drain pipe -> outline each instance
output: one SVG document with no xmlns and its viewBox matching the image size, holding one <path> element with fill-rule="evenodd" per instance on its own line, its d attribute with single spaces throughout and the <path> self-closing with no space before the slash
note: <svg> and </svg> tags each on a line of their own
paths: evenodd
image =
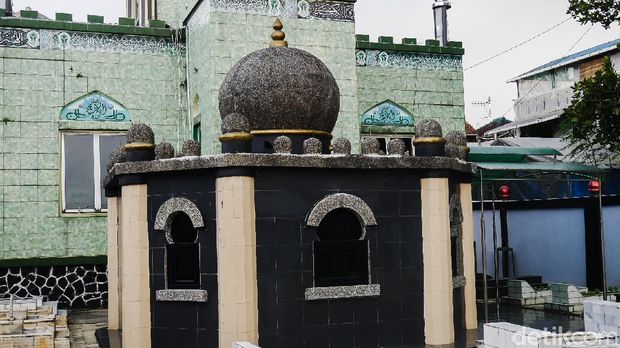
<svg viewBox="0 0 620 348">
<path fill-rule="evenodd" d="M 488 295 L 487 272 L 487 267 L 486 244 L 486 231 L 484 213 L 484 185 L 483 172 L 480 168 L 480 195 L 481 213 L 480 217 L 481 229 L 482 265 L 483 273 L 483 288 L 484 310 L 484 322 L 488 324 Z"/>
<path fill-rule="evenodd" d="M 15 320 L 14 313 L 14 294 L 11 294 L 10 297 L 10 304 L 9 315 L 9 319 L 10 321 L 14 321 Z"/>
<path fill-rule="evenodd" d="M 13 0 L 5 0 L 5 16 L 9 17 L 13 16 L 12 1 Z"/>
</svg>

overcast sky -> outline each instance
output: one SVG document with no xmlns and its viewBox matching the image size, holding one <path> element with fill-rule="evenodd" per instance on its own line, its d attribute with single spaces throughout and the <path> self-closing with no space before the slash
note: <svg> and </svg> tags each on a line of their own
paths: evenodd
<svg viewBox="0 0 620 348">
<path fill-rule="evenodd" d="M 565 14 L 569 0 L 453 0 L 449 13 L 450 39 L 463 42 L 466 52 L 463 63 L 466 68 L 530 38 L 563 21 L 569 16 Z M 608 30 L 595 25 L 572 51 L 568 51 L 589 28 L 570 20 L 552 31 L 498 58 L 465 72 L 465 96 L 467 120 L 475 126 L 488 122 L 485 109 L 480 106 L 471 106 L 472 102 L 492 99 L 491 110 L 493 117 L 505 116 L 513 119 L 512 100 L 516 98 L 516 84 L 507 84 L 506 80 L 552 60 L 620 37 L 620 27 L 616 25 Z M 433 37 L 432 0 L 358 0 L 356 7 L 356 24 L 358 33 L 369 34 L 373 40 L 382 35 L 395 37 L 398 41 L 403 37 L 415 37 L 420 42 Z M 107 22 L 117 22 L 119 16 L 124 16 L 124 0 L 14 0 L 14 7 L 16 11 L 28 6 L 52 18 L 55 12 L 73 13 L 75 21 L 85 21 L 86 14 L 104 15 Z"/>
</svg>

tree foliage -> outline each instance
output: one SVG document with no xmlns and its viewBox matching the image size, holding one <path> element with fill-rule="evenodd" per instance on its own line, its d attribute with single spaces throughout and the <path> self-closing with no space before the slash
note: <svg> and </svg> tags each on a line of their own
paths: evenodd
<svg viewBox="0 0 620 348">
<path fill-rule="evenodd" d="M 569 0 L 569 7 L 567 14 L 571 15 L 578 21 L 583 24 L 590 23 L 599 23 L 607 30 L 615 22 L 620 23 L 620 0 Z"/>
<path fill-rule="evenodd" d="M 564 110 L 564 118 L 563 125 L 568 131 L 566 137 L 570 144 L 573 155 L 588 158 L 596 163 L 596 157 L 602 155 L 608 159 L 613 159 L 620 156 L 620 75 L 615 70 L 608 56 L 603 63 L 603 68 L 596 72 L 594 76 L 577 83 L 573 88 L 573 97 L 571 105 Z"/>
</svg>

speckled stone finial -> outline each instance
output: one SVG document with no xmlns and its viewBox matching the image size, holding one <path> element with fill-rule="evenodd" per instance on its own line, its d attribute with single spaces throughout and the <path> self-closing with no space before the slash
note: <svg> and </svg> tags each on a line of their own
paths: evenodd
<svg viewBox="0 0 620 348">
<path fill-rule="evenodd" d="M 432 119 L 426 119 L 419 122 L 416 126 L 416 130 L 415 128 L 417 138 L 423 138 L 442 137 L 443 134 L 441 125 L 436 121 Z"/>
<path fill-rule="evenodd" d="M 322 152 L 321 147 L 322 149 L 322 144 L 320 140 L 316 138 L 309 138 L 303 141 L 303 148 L 304 154 L 321 154 Z"/>
<path fill-rule="evenodd" d="M 292 140 L 287 136 L 279 136 L 274 140 L 273 144 L 273 148 L 275 153 L 286 154 L 290 154 L 292 150 Z"/>
<path fill-rule="evenodd" d="M 171 144 L 166 142 L 163 142 L 158 144 L 155 148 L 155 159 L 158 160 L 165 159 L 169 159 L 174 157 L 174 148 Z"/>
<path fill-rule="evenodd" d="M 246 117 L 239 113 L 232 113 L 226 116 L 225 116 L 222 122 L 221 129 L 223 134 L 240 132 L 241 133 L 250 133 L 250 126 L 248 121 Z"/>
<path fill-rule="evenodd" d="M 154 133 L 152 129 L 148 125 L 144 124 L 132 124 L 126 135 L 127 139 L 127 143 L 137 143 L 154 144 Z"/>
<path fill-rule="evenodd" d="M 337 138 L 333 143 L 333 152 L 334 154 L 343 155 L 350 155 L 351 153 L 351 144 L 349 140 L 345 138 Z"/>
<path fill-rule="evenodd" d="M 199 143 L 195 141 L 190 139 L 185 141 L 182 147 L 181 154 L 183 157 L 190 156 L 200 156 L 201 154 L 201 150 L 200 145 Z"/>
<path fill-rule="evenodd" d="M 446 135 L 446 139 L 445 152 L 448 157 L 458 158 L 462 160 L 466 160 L 470 149 L 467 145 L 466 137 L 464 132 L 458 131 L 451 131 Z"/>
<path fill-rule="evenodd" d="M 113 168 L 116 163 L 122 163 L 127 161 L 127 157 L 126 151 L 124 146 L 119 146 L 121 147 L 114 148 L 111 153 L 110 156 L 109 161 L 106 168 L 108 172 Z"/>
<path fill-rule="evenodd" d="M 380 145 L 379 141 L 375 138 L 364 138 L 362 142 L 362 154 L 369 155 L 377 155 L 381 153 Z"/>
<path fill-rule="evenodd" d="M 389 155 L 393 155 L 404 156 L 406 153 L 407 149 L 405 144 L 403 140 L 401 139 L 392 139 L 388 142 L 387 147 L 387 151 Z"/>
<path fill-rule="evenodd" d="M 285 38 L 285 33 L 281 30 L 283 29 L 283 25 L 279 18 L 277 18 L 274 23 L 273 26 L 274 31 L 271 36 L 273 41 L 271 42 L 270 47 L 288 47 L 288 42 L 284 40 Z"/>
</svg>

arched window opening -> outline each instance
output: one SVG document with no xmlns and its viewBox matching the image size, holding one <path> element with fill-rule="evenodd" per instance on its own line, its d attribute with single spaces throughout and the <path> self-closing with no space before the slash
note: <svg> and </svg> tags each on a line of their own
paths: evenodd
<svg viewBox="0 0 620 348">
<path fill-rule="evenodd" d="M 319 241 L 314 242 L 314 253 L 315 287 L 361 285 L 369 283 L 369 265 L 368 242 L 364 237 L 363 228 L 356 214 L 346 208 L 337 208 L 326 214 L 317 228 L 317 234 Z"/>
<path fill-rule="evenodd" d="M 167 264 L 166 267 L 168 289 L 198 289 L 200 285 L 199 256 L 199 245 L 197 242 L 197 232 L 188 215 L 183 212 L 178 212 L 171 217 L 172 221 L 170 228 L 171 243 L 166 245 Z"/>
</svg>

